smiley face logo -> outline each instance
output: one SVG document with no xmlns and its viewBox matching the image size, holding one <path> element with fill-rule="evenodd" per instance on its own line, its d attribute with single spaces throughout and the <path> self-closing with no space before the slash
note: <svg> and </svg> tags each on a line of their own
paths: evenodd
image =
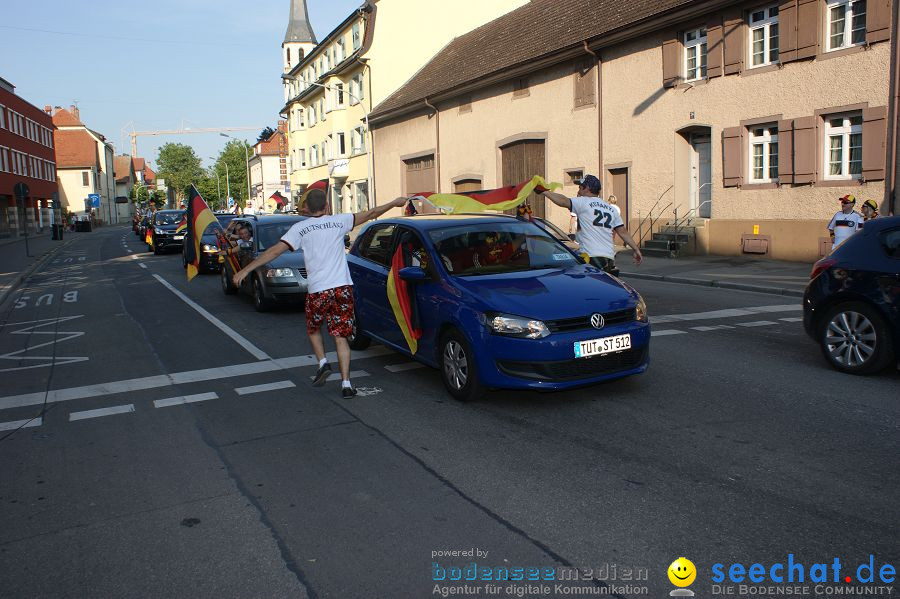
<svg viewBox="0 0 900 599">
<path fill-rule="evenodd" d="M 668 567 L 668 576 L 672 584 L 678 587 L 686 587 L 691 585 L 694 581 L 696 577 L 696 569 L 693 563 L 685 557 L 679 557 Z"/>
</svg>

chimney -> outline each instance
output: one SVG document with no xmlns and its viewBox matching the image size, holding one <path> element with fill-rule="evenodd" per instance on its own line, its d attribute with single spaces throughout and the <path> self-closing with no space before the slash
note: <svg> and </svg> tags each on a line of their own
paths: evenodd
<svg viewBox="0 0 900 599">
<path fill-rule="evenodd" d="M 80 120 L 79 110 L 77 106 L 73 105 L 70 106 L 70 111 L 76 119 Z"/>
<path fill-rule="evenodd" d="M 45 105 L 44 110 L 45 113 L 49 115 L 52 115 L 52 107 L 49 105 Z"/>
</svg>

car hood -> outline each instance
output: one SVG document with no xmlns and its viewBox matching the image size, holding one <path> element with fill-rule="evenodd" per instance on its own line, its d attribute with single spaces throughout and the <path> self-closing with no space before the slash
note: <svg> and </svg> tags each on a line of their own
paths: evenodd
<svg viewBox="0 0 900 599">
<path fill-rule="evenodd" d="M 502 274 L 461 277 L 455 279 L 456 284 L 481 302 L 485 311 L 495 311 L 544 320 L 552 320 L 578 317 L 595 312 L 607 312 L 633 307 L 637 301 L 637 293 L 617 279 L 592 266 L 577 265 L 563 269 L 549 269 Z"/>
<path fill-rule="evenodd" d="M 305 261 L 304 254 L 299 251 L 297 252 L 286 252 L 278 256 L 267 264 L 268 266 L 274 268 L 280 268 L 291 267 L 296 268 L 305 267 Z"/>
<path fill-rule="evenodd" d="M 155 228 L 162 230 L 168 233 L 170 233 L 175 232 L 178 226 L 177 224 L 173 225 L 154 225 Z"/>
</svg>

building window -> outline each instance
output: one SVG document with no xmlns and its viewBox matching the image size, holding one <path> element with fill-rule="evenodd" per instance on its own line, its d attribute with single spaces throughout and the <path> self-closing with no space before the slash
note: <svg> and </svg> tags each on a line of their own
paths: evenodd
<svg viewBox="0 0 900 599">
<path fill-rule="evenodd" d="M 326 121 L 326 117 L 325 104 L 324 98 L 319 100 L 319 115 L 322 122 Z"/>
<path fill-rule="evenodd" d="M 1 103 L 0 106 L 0 128 L 6 128 L 5 105 L 4 107 Z"/>
<path fill-rule="evenodd" d="M 866 31 L 866 0 L 857 0 L 856 1 L 830 2 L 827 7 L 827 25 L 828 51 L 835 50 L 865 43 Z"/>
<path fill-rule="evenodd" d="M 0 172 L 9 172 L 9 165 L 8 150 L 4 147 L 0 147 Z"/>
<path fill-rule="evenodd" d="M 345 39 L 342 36 L 337 42 L 337 58 L 339 62 L 342 62 L 346 57 Z"/>
<path fill-rule="evenodd" d="M 352 27 L 352 43 L 354 51 L 358 50 L 361 46 L 360 25 L 357 21 Z"/>
<path fill-rule="evenodd" d="M 334 94 L 335 92 L 335 103 L 336 101 L 335 107 L 343 107 L 344 103 L 344 88 L 342 83 L 335 84 Z"/>
<path fill-rule="evenodd" d="M 355 198 L 356 205 L 354 210 L 357 212 L 367 210 L 369 205 L 368 194 L 368 181 L 361 181 L 354 184 Z"/>
<path fill-rule="evenodd" d="M 705 27 L 685 32 L 684 37 L 685 63 L 685 80 L 690 81 L 702 79 L 707 76 L 707 32 Z"/>
<path fill-rule="evenodd" d="M 340 132 L 336 134 L 336 139 L 338 154 L 340 156 L 346 156 L 346 147 L 345 132 Z"/>
<path fill-rule="evenodd" d="M 315 104 L 309 107 L 309 126 L 311 127 L 315 125 L 317 121 L 317 116 Z"/>
<path fill-rule="evenodd" d="M 354 155 L 364 153 L 366 149 L 364 130 L 363 127 L 356 127 L 351 134 L 351 153 Z"/>
<path fill-rule="evenodd" d="M 514 81 L 513 92 L 513 98 L 525 97 L 530 95 L 529 85 L 529 81 L 527 77 L 518 78 Z"/>
<path fill-rule="evenodd" d="M 779 48 L 779 42 L 778 5 L 750 12 L 749 38 L 750 60 L 751 68 L 773 64 L 778 62 Z"/>
<path fill-rule="evenodd" d="M 775 123 L 749 127 L 749 178 L 752 183 L 768 183 L 777 181 L 778 177 L 778 128 Z"/>
<path fill-rule="evenodd" d="M 862 173 L 862 128 L 863 120 L 861 114 L 857 113 L 827 116 L 825 120 L 825 167 L 826 179 L 851 179 L 860 178 Z"/>
<path fill-rule="evenodd" d="M 310 156 L 311 166 L 315 167 L 319 165 L 319 151 L 317 145 L 313 145 L 310 149 Z"/>
<path fill-rule="evenodd" d="M 89 173 L 87 172 L 82 172 L 82 185 L 85 187 L 89 186 Z"/>
<path fill-rule="evenodd" d="M 575 181 L 581 179 L 584 175 L 583 169 L 571 169 L 565 171 L 565 179 L 567 185 L 576 185 Z"/>
<path fill-rule="evenodd" d="M 299 167 L 304 168 L 307 166 L 306 163 L 306 150 L 302 148 L 298 150 L 298 163 Z"/>
</svg>

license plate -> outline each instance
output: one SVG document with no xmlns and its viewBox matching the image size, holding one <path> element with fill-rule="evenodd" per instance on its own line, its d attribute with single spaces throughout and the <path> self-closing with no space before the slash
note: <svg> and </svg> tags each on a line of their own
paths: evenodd
<svg viewBox="0 0 900 599">
<path fill-rule="evenodd" d="M 178 241 L 183 240 L 184 236 L 185 235 L 176 235 L 175 237 L 174 235 L 174 240 Z"/>
<path fill-rule="evenodd" d="M 626 350 L 631 348 L 631 339 L 630 334 L 621 334 L 621 335 L 575 342 L 574 345 L 574 352 L 576 358 L 588 357 L 598 355 L 602 355 Z"/>
</svg>

